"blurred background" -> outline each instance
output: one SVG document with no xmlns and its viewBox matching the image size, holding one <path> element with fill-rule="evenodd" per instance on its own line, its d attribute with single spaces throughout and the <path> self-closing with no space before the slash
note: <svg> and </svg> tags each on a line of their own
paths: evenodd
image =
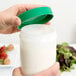
<svg viewBox="0 0 76 76">
<path fill-rule="evenodd" d="M 51 22 L 51 26 L 52 26 L 56 29 L 58 37 L 57 38 L 57 43 L 67 41 L 67 42 L 75 44 L 76 42 L 76 0 L 0 0 L 0 11 L 2 11 L 6 9 L 15 4 L 22 4 L 20 3 L 27 4 L 31 4 L 29 3 L 34 4 L 41 4 L 50 6 L 52 8 L 54 15 L 54 17 L 52 21 Z M 8 42 L 11 43 L 9 42 L 15 43 L 19 43 L 19 33 L 17 33 L 10 35 L 5 35 L 7 36 L 3 35 L 0 34 L 0 42 L 4 42 L 4 43 Z"/>
</svg>

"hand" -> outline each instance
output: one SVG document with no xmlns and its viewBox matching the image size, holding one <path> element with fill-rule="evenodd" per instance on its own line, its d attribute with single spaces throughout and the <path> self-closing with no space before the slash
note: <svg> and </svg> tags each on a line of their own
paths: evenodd
<svg viewBox="0 0 76 76">
<path fill-rule="evenodd" d="M 43 5 L 39 5 L 35 4 L 37 5 L 33 4 L 34 5 L 30 4 L 31 5 L 27 4 L 18 4 L 16 5 L 15 5 L 2 12 L 0 12 L 0 33 L 7 34 L 8 34 L 20 31 L 20 30 L 17 29 L 17 25 L 18 27 L 21 23 L 21 21 L 19 17 L 17 16 L 24 12 L 31 9 L 38 7 L 41 7 Z"/>
<path fill-rule="evenodd" d="M 40 74 L 32 75 L 35 76 L 60 76 L 59 65 L 59 63 L 55 63 L 52 67 L 44 71 L 39 73 Z M 21 68 L 18 68 L 13 71 L 13 76 L 23 76 L 23 74 L 21 70 Z"/>
</svg>

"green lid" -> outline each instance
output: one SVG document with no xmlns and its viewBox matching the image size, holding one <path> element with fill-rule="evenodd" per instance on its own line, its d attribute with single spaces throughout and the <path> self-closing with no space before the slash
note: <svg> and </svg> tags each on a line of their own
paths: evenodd
<svg viewBox="0 0 76 76">
<path fill-rule="evenodd" d="M 21 25 L 17 27 L 19 28 L 17 29 L 20 29 L 25 26 L 27 25 L 34 24 L 45 24 L 46 23 L 53 18 L 53 14 L 51 8 L 49 7 L 37 7 L 39 8 L 35 8 L 27 11 L 23 13 L 18 16 L 21 20 Z"/>
</svg>

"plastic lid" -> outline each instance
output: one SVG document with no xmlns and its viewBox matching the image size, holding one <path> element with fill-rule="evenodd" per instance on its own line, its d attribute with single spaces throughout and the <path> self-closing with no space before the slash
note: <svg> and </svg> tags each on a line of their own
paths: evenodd
<svg viewBox="0 0 76 76">
<path fill-rule="evenodd" d="M 20 29 L 25 26 L 27 25 L 34 24 L 45 24 L 46 23 L 53 18 L 53 14 L 51 8 L 49 7 L 37 7 L 39 8 L 35 8 L 27 11 L 23 13 L 18 16 L 21 20 L 21 25 L 17 27 L 19 28 L 17 29 Z"/>
</svg>

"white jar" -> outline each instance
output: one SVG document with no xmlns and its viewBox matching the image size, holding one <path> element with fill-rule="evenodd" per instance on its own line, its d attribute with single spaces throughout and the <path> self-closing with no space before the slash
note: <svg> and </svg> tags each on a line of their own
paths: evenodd
<svg viewBox="0 0 76 76">
<path fill-rule="evenodd" d="M 30 25 L 23 27 L 20 33 L 20 44 L 21 60 L 21 65 L 23 72 L 25 76 L 29 76 L 40 72 L 45 70 L 52 66 L 55 62 L 56 60 L 56 34 L 55 30 L 50 26 L 48 25 L 36 24 L 32 24 L 34 25 Z"/>
</svg>

